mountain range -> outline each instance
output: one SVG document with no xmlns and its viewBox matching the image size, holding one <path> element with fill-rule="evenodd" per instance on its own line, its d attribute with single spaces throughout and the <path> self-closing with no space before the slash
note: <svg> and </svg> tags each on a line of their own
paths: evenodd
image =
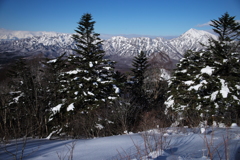
<svg viewBox="0 0 240 160">
<path fill-rule="evenodd" d="M 147 55 L 150 55 L 156 52 L 163 52 L 167 54 L 171 59 L 179 60 L 184 54 L 187 50 L 192 50 L 197 51 L 203 49 L 203 47 L 199 42 L 204 43 L 202 44 L 207 44 L 210 37 L 217 38 L 216 36 L 208 32 L 200 30 L 192 29 L 191 29 L 178 37 L 173 39 L 167 40 L 161 37 L 153 39 L 147 37 L 129 38 L 122 37 L 120 36 L 116 37 L 112 37 L 112 38 L 105 41 L 103 47 L 107 55 L 113 55 L 115 54 L 126 57 L 132 56 L 136 56 L 141 51 L 145 51 Z"/>
<path fill-rule="evenodd" d="M 15 31 L 9 30 L 2 28 L 0 28 L 0 40 L 15 40 L 25 38 L 30 38 L 36 36 L 40 36 L 45 35 L 54 36 L 58 34 L 57 32 L 53 32 L 39 31 Z"/>
<path fill-rule="evenodd" d="M 210 37 L 217 38 L 216 36 L 208 32 L 194 29 L 191 29 L 176 38 L 170 39 L 165 39 L 160 37 L 152 39 L 153 38 L 145 37 L 128 38 L 120 36 L 113 37 L 104 41 L 102 46 L 105 51 L 106 56 L 111 57 L 131 58 L 143 51 L 149 56 L 157 53 L 162 52 L 169 56 L 170 59 L 178 61 L 184 54 L 188 50 L 192 50 L 197 51 L 203 49 L 203 46 L 199 43 L 207 44 Z M 72 49 L 76 47 L 75 43 L 72 38 L 72 34 L 67 34 L 52 32 L 39 32 L 17 31 L 9 31 L 4 29 L 0 29 L 0 60 L 5 60 L 9 58 L 19 57 L 34 56 L 32 55 L 42 54 L 46 57 L 50 58 L 54 58 L 59 56 L 65 52 L 69 55 L 73 53 Z"/>
</svg>

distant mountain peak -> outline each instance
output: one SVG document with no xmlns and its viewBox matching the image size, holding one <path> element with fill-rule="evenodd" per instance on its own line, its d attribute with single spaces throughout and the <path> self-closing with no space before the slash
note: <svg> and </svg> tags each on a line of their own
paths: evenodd
<svg viewBox="0 0 240 160">
<path fill-rule="evenodd" d="M 186 32 L 198 32 L 203 30 L 199 30 L 192 28 L 191 28 Z"/>
<path fill-rule="evenodd" d="M 203 36 L 212 37 L 216 36 L 208 32 L 203 30 L 199 30 L 192 28 L 190 29 L 180 36 L 181 37 L 188 36 L 186 37 L 198 38 Z"/>
</svg>

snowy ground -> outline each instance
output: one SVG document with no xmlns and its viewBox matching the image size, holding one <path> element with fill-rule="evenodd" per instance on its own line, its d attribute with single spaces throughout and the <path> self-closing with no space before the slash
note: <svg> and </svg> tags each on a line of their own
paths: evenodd
<svg viewBox="0 0 240 160">
<path fill-rule="evenodd" d="M 26 146 L 22 147 L 23 141 L 14 141 L 10 144 L 5 145 L 1 145 L 0 152 L 0 160 L 14 159 L 15 155 L 22 156 L 21 151 L 23 151 L 24 159 L 45 160 L 66 160 L 70 159 L 77 160 L 118 160 L 116 159 L 136 160 L 140 159 L 145 160 L 149 160 L 153 159 L 158 160 L 183 160 L 187 159 L 196 160 L 204 160 L 212 158 L 216 160 L 223 159 L 240 160 L 240 127 L 222 128 L 197 128 L 193 129 L 183 128 L 169 128 L 157 130 L 152 130 L 145 132 L 107 137 L 90 139 L 80 140 L 58 140 L 36 139 L 31 139 L 27 140 Z"/>
</svg>

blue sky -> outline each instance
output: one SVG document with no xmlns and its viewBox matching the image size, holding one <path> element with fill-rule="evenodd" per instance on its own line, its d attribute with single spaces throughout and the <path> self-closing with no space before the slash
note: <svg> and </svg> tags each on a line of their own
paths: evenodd
<svg viewBox="0 0 240 160">
<path fill-rule="evenodd" d="M 37 31 L 52 31 L 64 33 L 73 33 L 77 26 L 77 23 L 84 13 L 91 13 L 96 22 L 95 27 L 95 32 L 105 35 L 137 35 L 160 36 L 177 36 L 185 32 L 191 28 L 202 30 L 209 30 L 212 28 L 206 25 L 210 20 L 216 19 L 227 12 L 232 16 L 236 16 L 236 19 L 240 20 L 240 0 L 0 0 L 0 28 L 12 30 Z"/>
</svg>

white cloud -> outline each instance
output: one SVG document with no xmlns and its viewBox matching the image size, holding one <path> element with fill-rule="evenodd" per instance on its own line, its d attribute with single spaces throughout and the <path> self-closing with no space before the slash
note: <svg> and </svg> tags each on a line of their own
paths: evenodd
<svg viewBox="0 0 240 160">
<path fill-rule="evenodd" d="M 202 24 L 198 24 L 197 27 L 202 27 L 209 26 L 211 26 L 209 25 L 213 23 L 210 21 L 209 22 Z M 240 20 L 236 20 L 236 22 L 240 23 Z"/>
<path fill-rule="evenodd" d="M 202 27 L 209 26 L 211 26 L 209 25 L 213 23 L 210 21 L 209 22 L 202 24 L 198 24 L 197 27 Z"/>
</svg>

